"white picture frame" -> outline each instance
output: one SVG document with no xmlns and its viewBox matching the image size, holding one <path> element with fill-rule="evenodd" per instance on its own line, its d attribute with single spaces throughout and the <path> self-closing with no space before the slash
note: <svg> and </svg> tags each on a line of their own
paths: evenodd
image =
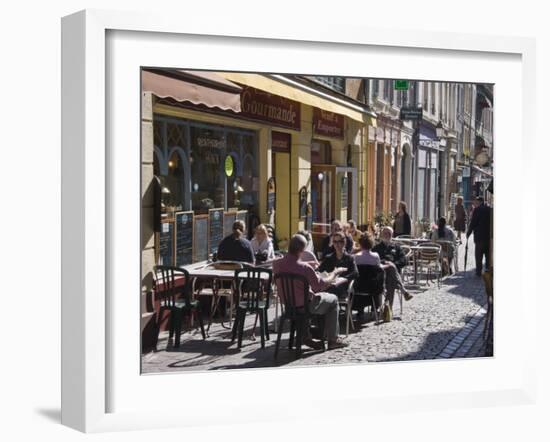
<svg viewBox="0 0 550 442">
<path fill-rule="evenodd" d="M 108 149 L 111 142 L 116 144 L 117 136 L 107 131 L 106 121 L 115 116 L 108 107 L 111 79 L 107 58 L 121 52 L 109 52 L 108 35 L 139 33 L 141 39 L 166 37 L 172 41 L 189 36 L 196 43 L 203 39 L 228 37 L 259 52 L 264 44 L 281 49 L 307 42 L 313 47 L 326 48 L 336 44 L 341 48 L 369 47 L 394 51 L 424 51 L 432 55 L 469 54 L 483 65 L 485 57 L 509 58 L 520 71 L 520 89 L 510 102 L 519 103 L 521 108 L 515 110 L 518 127 L 514 128 L 523 161 L 519 163 L 523 172 L 532 164 L 536 155 L 534 106 L 528 105 L 535 102 L 535 44 L 533 39 L 399 30 L 390 33 L 367 27 L 331 24 L 329 31 L 324 27 L 295 27 L 292 22 L 280 24 L 276 29 L 252 23 L 245 24 L 186 21 L 183 26 L 177 17 L 139 13 L 87 10 L 63 18 L 62 27 L 62 328 L 62 424 L 85 432 L 195 425 L 206 425 L 214 418 L 219 422 L 263 421 L 265 417 L 255 412 L 239 417 L 210 414 L 206 420 L 200 408 L 166 413 L 157 409 L 120 407 L 110 400 L 112 391 L 125 381 L 119 374 L 113 375 L 113 360 L 123 356 L 114 350 L 110 339 L 117 334 L 118 312 L 112 291 L 114 277 L 112 267 L 117 258 L 110 244 L 117 240 L 114 214 L 113 169 L 117 160 Z M 422 371 L 433 369 L 435 363 L 449 373 L 461 363 L 460 370 L 496 368 L 500 361 L 507 361 L 505 347 L 507 338 L 524 342 L 518 364 L 514 365 L 506 379 L 498 377 L 484 389 L 478 386 L 469 390 L 457 382 L 457 391 L 442 391 L 436 379 L 432 390 L 426 387 L 424 394 L 407 392 L 396 386 L 383 393 L 375 392 L 376 404 L 368 400 L 371 396 L 364 390 L 311 398 L 305 417 L 310 416 L 332 401 L 347 414 L 363 415 L 389 410 L 459 408 L 500 404 L 533 404 L 535 399 L 535 321 L 525 322 L 519 330 L 517 340 L 506 333 L 506 324 L 514 305 L 503 298 L 495 312 L 495 361 L 440 361 L 309 369 L 273 370 L 251 370 L 246 375 L 259 379 L 268 375 L 292 384 L 315 376 L 345 371 L 352 378 L 368 369 L 374 378 L 384 373 L 399 373 L 404 365 L 414 379 L 423 379 Z M 514 202 L 521 214 L 515 224 L 521 232 L 534 214 L 537 204 L 536 191 L 521 194 L 522 199 Z M 213 384 L 217 382 L 230 383 L 242 375 L 242 371 L 227 373 L 182 373 Z M 498 150 L 507 143 L 499 134 L 499 122 L 506 105 L 497 84 L 495 95 L 495 142 Z M 498 181 L 498 174 L 506 172 L 505 154 L 496 154 L 496 190 L 511 197 L 519 195 L 507 183 Z M 294 403 L 270 416 L 270 420 L 295 418 L 306 402 L 298 398 Z M 522 293 L 536 294 L 534 278 L 521 278 L 515 287 Z M 498 220 L 506 217 L 506 203 L 496 210 L 496 236 L 507 227 Z M 520 248 L 518 262 L 535 255 L 534 246 L 526 243 Z M 174 375 L 142 377 L 149 389 Z M 472 81 L 492 82 L 492 75 L 482 71 L 471 74 Z M 498 266 L 495 275 L 496 292 L 506 289 L 500 278 Z M 516 313 L 520 320 L 526 316 L 524 302 Z M 128 253 L 128 261 L 139 267 L 139 258 Z M 495 258 L 504 252 L 496 239 Z M 139 348 L 130 345 L 129 354 L 139 355 Z M 246 70 L 251 65 L 242 61 L 242 69 Z M 522 265 L 521 272 L 525 275 L 528 267 Z M 135 122 L 138 126 L 139 114 L 135 114 Z"/>
</svg>

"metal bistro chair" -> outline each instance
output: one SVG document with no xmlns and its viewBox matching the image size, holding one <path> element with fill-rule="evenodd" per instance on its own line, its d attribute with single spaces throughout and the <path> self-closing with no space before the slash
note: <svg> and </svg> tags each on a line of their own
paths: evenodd
<svg viewBox="0 0 550 442">
<path fill-rule="evenodd" d="M 268 311 L 271 292 L 272 274 L 272 270 L 261 268 L 247 268 L 243 269 L 235 270 L 234 285 L 236 289 L 237 298 L 237 310 L 232 332 L 232 343 L 238 335 L 238 348 L 241 348 L 244 329 L 245 318 L 247 313 L 255 313 L 259 318 L 260 325 L 261 347 L 265 349 L 265 339 L 269 340 L 268 321 Z"/>
<path fill-rule="evenodd" d="M 346 338 L 349 334 L 350 326 L 353 332 L 355 329 L 352 319 L 352 310 L 354 295 L 353 287 L 355 281 L 351 280 L 349 284 L 347 292 L 346 298 L 342 299 L 339 299 L 339 307 L 345 307 L 344 312 L 346 319 Z"/>
<path fill-rule="evenodd" d="M 203 339 L 207 339 L 206 338 L 199 302 L 191 299 L 190 280 L 189 274 L 187 270 L 176 267 L 159 265 L 154 267 L 154 282 L 156 295 L 160 301 L 160 307 L 157 318 L 159 331 L 163 313 L 166 309 L 170 311 L 169 336 L 170 341 L 175 333 L 175 348 L 179 347 L 182 324 L 184 316 L 196 314 L 200 327 Z"/>
<path fill-rule="evenodd" d="M 438 239 L 440 240 L 436 240 L 437 244 L 441 245 L 442 249 L 442 254 L 441 259 L 447 258 L 448 270 L 449 268 L 449 275 L 451 272 L 451 264 L 448 259 L 450 255 L 453 262 L 452 261 L 452 266 L 456 274 L 458 270 L 457 257 L 457 248 L 458 246 L 456 242 L 448 240 Z"/>
<path fill-rule="evenodd" d="M 284 323 L 286 320 L 290 321 L 289 349 L 292 349 L 295 335 L 296 335 L 295 351 L 296 359 L 301 356 L 304 333 L 309 325 L 309 319 L 316 315 L 309 312 L 309 285 L 305 276 L 288 273 L 280 273 L 274 276 L 275 285 L 278 289 L 278 295 L 283 304 L 283 310 L 279 319 L 277 339 L 275 349 L 274 358 L 277 359 L 281 338 Z M 324 330 L 320 335 L 323 346 L 323 350 L 325 349 L 324 336 Z M 295 299 L 299 297 L 303 299 L 302 303 L 297 304 Z"/>
<path fill-rule="evenodd" d="M 372 265 L 357 265 L 359 276 L 355 279 L 353 287 L 354 296 L 353 299 L 352 309 L 355 310 L 363 311 L 365 307 L 370 305 L 374 314 L 377 326 L 380 322 L 380 320 L 377 309 L 383 304 L 381 298 L 385 290 L 385 272 L 380 266 Z M 376 301 L 377 297 L 379 301 L 378 306 Z"/>
<path fill-rule="evenodd" d="M 426 280 L 429 285 L 430 276 L 434 273 L 437 278 L 437 285 L 440 289 L 440 284 L 442 269 L 441 264 L 442 248 L 440 244 L 433 242 L 423 242 L 419 244 L 419 248 L 417 251 L 417 264 L 420 269 L 425 268 L 426 270 Z"/>
</svg>

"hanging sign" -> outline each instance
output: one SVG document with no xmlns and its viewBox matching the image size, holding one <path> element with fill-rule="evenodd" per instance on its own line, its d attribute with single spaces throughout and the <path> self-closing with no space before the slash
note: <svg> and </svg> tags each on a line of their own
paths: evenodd
<svg viewBox="0 0 550 442">
<path fill-rule="evenodd" d="M 225 159 L 224 165 L 225 171 L 227 177 L 231 177 L 233 175 L 234 171 L 234 161 L 232 156 L 231 155 L 227 155 Z"/>
</svg>

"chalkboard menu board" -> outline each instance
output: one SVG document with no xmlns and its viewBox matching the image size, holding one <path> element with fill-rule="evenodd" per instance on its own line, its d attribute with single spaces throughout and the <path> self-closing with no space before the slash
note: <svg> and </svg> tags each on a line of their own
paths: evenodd
<svg viewBox="0 0 550 442">
<path fill-rule="evenodd" d="M 176 266 L 191 264 L 193 260 L 193 211 L 187 212 L 177 212 L 175 216 L 175 232 Z"/>
<path fill-rule="evenodd" d="M 194 217 L 193 244 L 193 261 L 196 262 L 204 261 L 208 259 L 208 215 L 200 215 Z"/>
<path fill-rule="evenodd" d="M 224 208 L 218 209 L 209 209 L 209 253 L 212 254 L 216 252 L 219 244 L 223 238 L 224 228 Z"/>
<path fill-rule="evenodd" d="M 248 225 L 247 221 L 248 211 L 244 210 L 242 211 L 238 211 L 236 216 L 237 220 L 240 220 L 244 223 L 245 227 L 245 231 L 243 232 L 246 236 L 247 232 L 247 229 Z"/>
<path fill-rule="evenodd" d="M 237 212 L 235 211 L 229 211 L 224 213 L 224 220 L 223 225 L 224 223 L 223 235 L 224 237 L 232 233 L 233 224 L 237 218 Z"/>
<path fill-rule="evenodd" d="M 173 240 L 174 226 L 173 222 L 161 222 L 161 229 L 159 237 L 159 265 L 173 266 L 174 254 Z"/>
</svg>

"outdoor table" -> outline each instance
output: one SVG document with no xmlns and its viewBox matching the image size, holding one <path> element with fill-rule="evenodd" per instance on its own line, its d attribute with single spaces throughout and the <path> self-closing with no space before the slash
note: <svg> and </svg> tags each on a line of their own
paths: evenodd
<svg viewBox="0 0 550 442">
<path fill-rule="evenodd" d="M 195 292 L 195 283 L 200 280 L 205 281 L 221 281 L 219 282 L 227 281 L 234 282 L 235 270 L 216 269 L 210 268 L 208 269 L 204 268 L 213 263 L 201 262 L 185 266 L 181 266 L 189 272 L 190 278 L 192 279 L 193 295 Z M 229 310 L 229 327 L 226 327 L 222 318 L 222 327 L 227 328 L 231 328 L 232 316 L 232 309 Z M 214 297 L 218 296 L 215 284 L 212 284 Z M 211 313 L 207 330 L 209 330 L 214 312 Z M 266 279 L 266 275 L 262 275 L 262 278 Z"/>
</svg>

